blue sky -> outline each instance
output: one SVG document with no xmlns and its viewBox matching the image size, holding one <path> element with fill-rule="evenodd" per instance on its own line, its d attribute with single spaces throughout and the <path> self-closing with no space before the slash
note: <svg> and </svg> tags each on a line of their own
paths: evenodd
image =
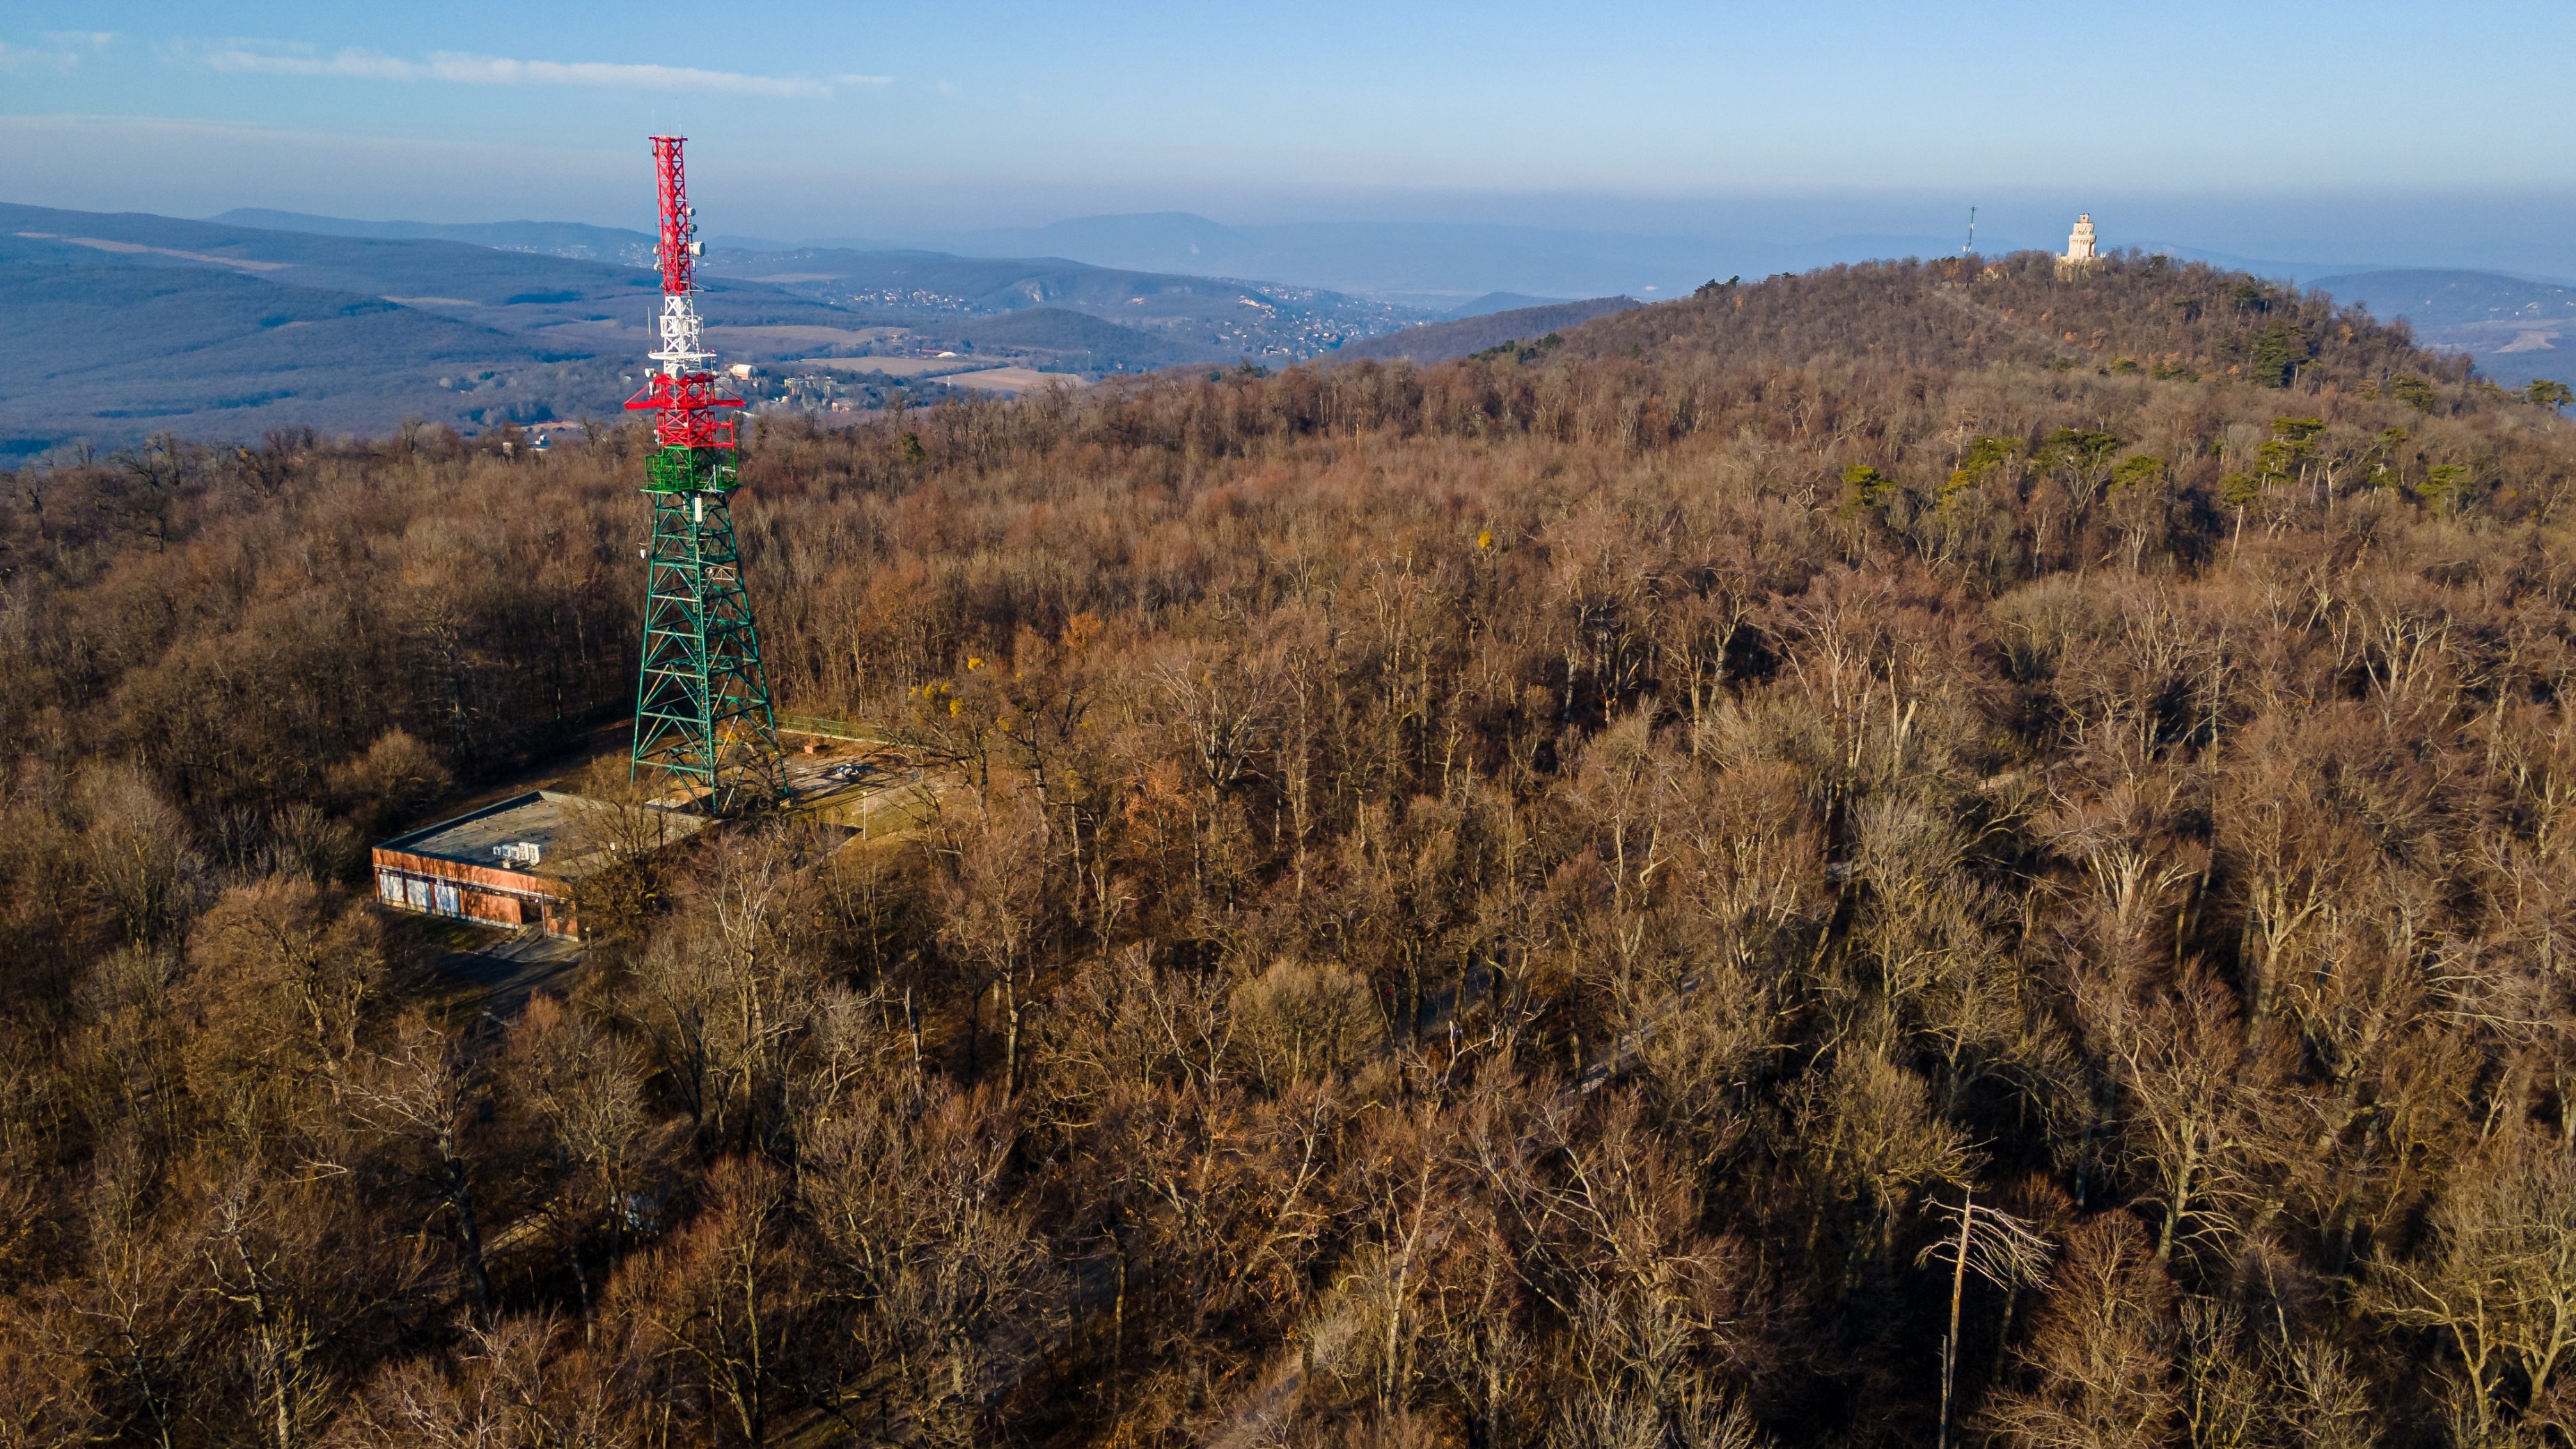
<svg viewBox="0 0 2576 1449">
<path fill-rule="evenodd" d="M 656 127 L 689 133 L 702 209 L 729 233 L 869 236 L 1127 210 L 1188 209 L 1234 223 L 1314 219 L 1513 219 L 1625 229 L 1695 230 L 1733 222 L 1903 233 L 1985 201 L 2000 218 L 2092 205 L 2213 248 L 2327 244 L 2357 225 L 2356 257 L 2399 234 L 2438 248 L 2447 226 L 2487 231 L 2563 222 L 2576 166 L 2562 71 L 2576 47 L 2576 6 L 2506 3 L 1895 4 L 1583 5 L 1518 3 L 708 5 L 683 27 L 656 24 L 666 7 L 447 0 L 431 5 L 0 3 L 0 200 L 199 215 L 245 204 L 389 218 L 645 220 L 639 138 Z"/>
</svg>

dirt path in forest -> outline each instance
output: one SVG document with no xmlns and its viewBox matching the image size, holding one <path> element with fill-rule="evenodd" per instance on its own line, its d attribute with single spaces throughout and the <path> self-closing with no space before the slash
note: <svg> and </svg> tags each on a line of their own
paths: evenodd
<svg viewBox="0 0 2576 1449">
<path fill-rule="evenodd" d="M 2029 345 L 2039 348 L 2052 357 L 2065 355 L 2066 350 L 2078 346 L 2010 318 L 1990 307 L 1975 301 L 1953 286 L 1935 285 L 1928 290 L 1928 295 L 1946 304 L 1973 322 L 1989 326 Z"/>
<path fill-rule="evenodd" d="M 1205 1441 L 1207 1449 L 1256 1449 L 1279 1438 L 1301 1403 L 1306 1374 L 1306 1355 L 1299 1344 L 1286 1345 L 1263 1373 L 1260 1381 L 1234 1409 L 1216 1433 Z M 1332 1311 L 1336 1320 L 1319 1327 L 1319 1332 L 1340 1328 L 1338 1318 L 1349 1313 L 1337 1300 Z"/>
</svg>

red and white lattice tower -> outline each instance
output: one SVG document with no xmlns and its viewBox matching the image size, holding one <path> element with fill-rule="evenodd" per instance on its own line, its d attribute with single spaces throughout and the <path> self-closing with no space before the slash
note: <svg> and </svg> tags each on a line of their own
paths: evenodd
<svg viewBox="0 0 2576 1449">
<path fill-rule="evenodd" d="M 655 371 L 627 408 L 656 411 L 655 448 L 647 459 L 643 490 L 653 502 L 652 534 L 644 551 L 648 577 L 632 756 L 632 772 L 675 789 L 674 798 L 719 814 L 782 797 L 779 746 L 758 636 L 730 515 L 730 498 L 739 483 L 736 426 L 730 411 L 744 404 L 719 391 L 694 305 L 694 263 L 702 253 L 686 194 L 680 137 L 652 137 L 658 177 L 660 228 L 657 255 L 663 288 Z"/>
<path fill-rule="evenodd" d="M 719 395 L 712 365 L 715 357 L 701 346 L 701 323 L 694 309 L 694 263 L 703 254 L 686 188 L 681 136 L 651 137 L 656 162 L 660 221 L 656 255 L 662 281 L 662 305 L 659 321 L 660 348 L 648 354 L 658 366 L 643 390 L 625 405 L 630 410 L 656 410 L 656 442 L 665 448 L 732 448 L 734 423 L 713 410 L 743 407 L 740 399 Z"/>
</svg>

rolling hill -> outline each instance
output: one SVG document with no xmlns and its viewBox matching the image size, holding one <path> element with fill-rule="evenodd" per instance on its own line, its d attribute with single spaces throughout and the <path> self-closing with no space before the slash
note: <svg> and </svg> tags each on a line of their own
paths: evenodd
<svg viewBox="0 0 2576 1449">
<path fill-rule="evenodd" d="M 0 455 L 25 455 L 80 438 L 110 445 L 160 430 L 202 436 L 253 437 L 278 425 L 379 432 L 408 415 L 473 426 L 614 409 L 624 394 L 617 366 L 582 351 L 553 349 L 525 335 L 355 292 L 289 283 L 224 267 L 143 265 L 14 236 L 0 237 L 0 304 L 40 341 L 0 385 Z"/>
<path fill-rule="evenodd" d="M 380 433 L 411 416 L 468 428 L 615 413 L 634 388 L 659 290 L 653 272 L 632 263 L 643 234 L 557 223 L 436 224 L 355 221 L 272 212 L 234 212 L 210 221 L 0 205 L 0 300 L 34 321 L 39 364 L 0 384 L 0 455 L 25 456 L 79 440 L 114 447 L 158 431 L 234 440 L 287 424 Z M 718 248 L 701 277 L 710 338 L 727 359 L 768 366 L 821 355 L 919 359 L 933 351 L 970 351 L 980 360 L 1090 376 L 1201 361 L 1293 360 L 1416 318 L 1409 310 L 1305 289 L 1105 269 L 1073 263 L 819 249 Z"/>
<path fill-rule="evenodd" d="M 96 214 L 0 205 L 0 297 L 30 320 L 35 363 L 0 386 L 0 451 L 20 456 L 79 439 L 112 446 L 157 431 L 239 439 L 282 424 L 382 432 L 408 415 L 470 428 L 616 411 L 630 390 L 657 290 L 651 274 L 636 268 L 431 239 L 332 237 L 136 214 Z M 761 284 L 716 280 L 706 310 L 738 335 L 766 329 L 856 337 L 865 318 Z"/>
<path fill-rule="evenodd" d="M 1181 272 L 1283 277 L 1343 291 L 1381 295 L 1442 312 L 1488 290 L 1575 297 L 1614 289 L 1685 285 L 1713 273 L 1755 270 L 1755 248 L 1691 237 L 1658 237 L 1496 224 L 1341 222 L 1228 225 L 1186 212 L 1078 217 L 1041 227 L 994 231 L 942 242 L 962 251 L 1062 254 L 1109 265 Z"/>
<path fill-rule="evenodd" d="M 1519 293 L 1497 291 L 1488 293 L 1449 310 L 1445 315 L 1449 320 L 1462 320 L 1498 312 L 1561 304 L 1575 300 L 1570 298 L 1533 296 Z"/>
<path fill-rule="evenodd" d="M 1136 271 L 1050 257 L 973 257 L 872 243 L 803 245 L 719 239 L 711 244 L 701 274 L 771 286 L 825 305 L 878 317 L 924 318 L 999 315 L 1040 306 L 1083 313 L 1160 339 L 1154 346 L 1093 332 L 1091 351 L 1128 367 L 1155 365 L 1152 359 L 1229 360 L 1248 355 L 1283 362 L 1416 321 L 1425 315 L 1406 307 L 1309 288 L 1174 272 Z M 652 237 L 639 231 L 554 222 L 446 223 L 355 220 L 246 209 L 226 213 L 215 221 L 370 239 L 432 239 L 581 260 L 611 260 L 634 268 L 649 265 Z"/>
<path fill-rule="evenodd" d="M 454 241 L 497 250 L 532 252 L 574 259 L 603 261 L 638 267 L 650 265 L 655 238 L 649 232 L 568 222 L 516 221 L 492 223 L 437 223 L 406 221 L 366 221 L 256 208 L 235 208 L 208 219 L 211 223 L 318 235 L 390 239 L 429 239 Z"/>
<path fill-rule="evenodd" d="M 931 317 L 984 317 L 1041 307 L 1080 313 L 1160 339 L 1164 348 L 1135 350 L 1133 356 L 1175 351 L 1191 359 L 1252 357 L 1276 362 L 1291 361 L 1415 321 L 1422 315 L 1412 309 L 1321 290 L 1218 278 L 1106 268 L 1055 258 L 972 258 L 937 252 L 877 252 L 818 247 L 775 251 L 716 248 L 706 261 L 709 274 L 755 281 L 851 310 Z"/>
<path fill-rule="evenodd" d="M 1335 352 L 1333 361 L 1409 359 L 1419 363 L 1469 356 L 1510 342 L 1533 341 L 1600 317 L 1643 305 L 1628 297 L 1610 297 L 1489 312 L 1449 322 L 1434 323 L 1360 341 Z"/>
<path fill-rule="evenodd" d="M 2427 345 L 2469 353 L 2482 373 L 2504 386 L 2517 388 L 2544 377 L 2576 385 L 2576 287 L 2480 271 L 2424 269 L 2392 269 L 2322 277 L 2310 284 L 2342 301 L 2361 304 L 2382 320 L 2405 320 Z"/>
<path fill-rule="evenodd" d="M 616 412 L 632 388 L 657 293 L 644 232 L 557 222 L 419 223 L 239 209 L 205 221 L 0 205 L 0 300 L 33 322 L 39 362 L 0 386 L 0 454 L 27 455 L 81 438 L 111 447 L 157 431 L 236 439 L 284 424 L 379 432 L 409 415 L 471 428 Z M 1237 260 L 1296 265 L 1296 239 L 1323 247 L 1324 231 L 1224 227 L 1197 217 L 1094 218 L 1003 238 L 1192 264 L 1161 272 L 1048 257 L 966 256 L 937 251 L 747 243 L 714 247 L 702 273 L 711 338 L 727 358 L 773 368 L 810 359 L 886 358 L 888 376 L 916 376 L 935 352 L 1088 377 L 1205 362 L 1454 358 L 1543 337 L 1640 304 L 1624 296 L 1558 303 L 1505 289 L 1459 305 L 1443 318 L 1382 299 L 1198 273 Z M 2517 389 L 2537 376 L 2576 381 L 2576 287 L 2474 271 L 2389 269 L 2319 277 L 2313 285 L 2382 319 L 2405 319 L 2428 346 L 2472 357 L 2485 376 Z M 1446 233 L 1378 229 L 1372 247 L 1433 247 Z M 1511 244 L 1543 251 L 1553 234 L 1531 230 Z"/>
<path fill-rule="evenodd" d="M 1053 358 L 1057 366 L 1088 372 L 1139 371 L 1209 360 L 1204 350 L 1079 312 L 1049 306 L 991 315 L 920 321 L 908 330 L 925 343 L 950 347 L 976 355 L 1043 352 Z"/>
</svg>

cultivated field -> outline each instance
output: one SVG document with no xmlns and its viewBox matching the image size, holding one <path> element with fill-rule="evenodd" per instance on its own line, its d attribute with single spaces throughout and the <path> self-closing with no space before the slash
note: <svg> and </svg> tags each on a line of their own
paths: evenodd
<svg viewBox="0 0 2576 1449">
<path fill-rule="evenodd" d="M 1086 380 L 1076 374 L 1044 371 L 1024 366 L 1006 366 L 947 376 L 942 379 L 951 385 L 996 394 L 1015 395 L 1059 383 L 1074 387 L 1086 386 Z"/>
</svg>

